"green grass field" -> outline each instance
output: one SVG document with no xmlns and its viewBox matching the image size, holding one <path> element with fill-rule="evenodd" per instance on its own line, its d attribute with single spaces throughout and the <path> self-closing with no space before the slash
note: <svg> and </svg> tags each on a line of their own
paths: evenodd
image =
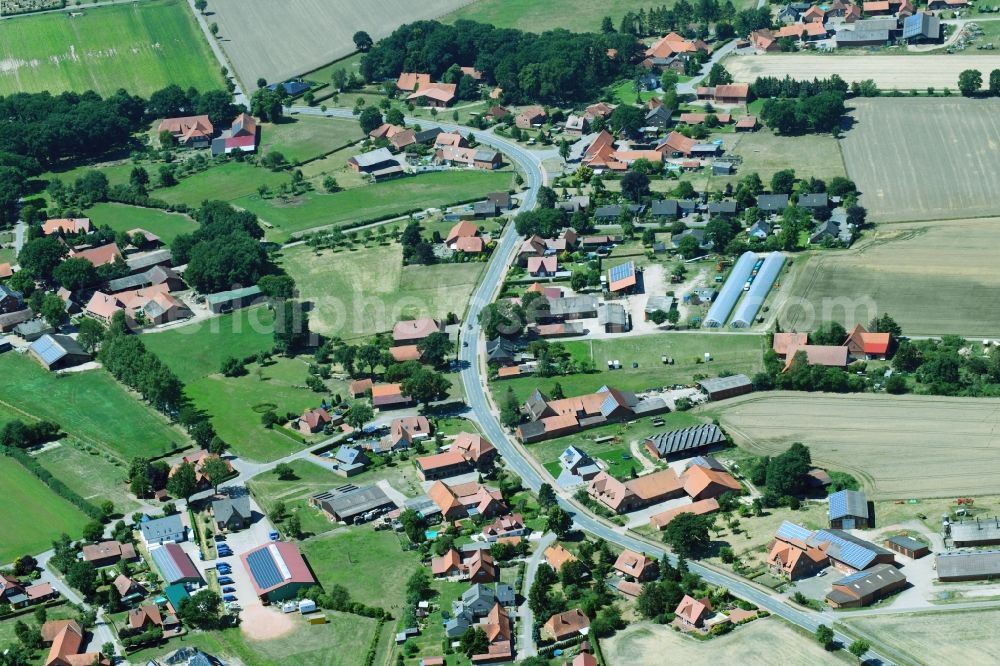
<svg viewBox="0 0 1000 666">
<path fill-rule="evenodd" d="M 403 266 L 401 245 L 392 244 L 354 250 L 326 251 L 317 252 L 303 245 L 285 250 L 280 263 L 295 280 L 303 298 L 315 304 L 309 318 L 312 329 L 320 333 L 352 339 L 390 330 L 395 322 L 406 316 L 414 318 L 424 316 L 443 318 L 451 311 L 461 317 L 485 264 L 477 262 L 458 264 L 438 264 L 430 266 Z"/>
<path fill-rule="evenodd" d="M 127 460 L 135 456 L 159 456 L 188 444 L 186 436 L 168 424 L 163 417 L 148 408 L 131 395 L 104 370 L 99 370 L 58 375 L 47 372 L 30 358 L 9 353 L 0 357 L 0 376 L 16 389 L 5 391 L 2 399 L 14 407 L 38 418 L 56 421 L 65 432 Z"/>
<path fill-rule="evenodd" d="M 260 422 L 260 409 L 273 404 L 280 415 L 289 412 L 299 414 L 306 408 L 318 407 L 324 397 L 329 398 L 336 394 L 346 395 L 346 383 L 326 380 L 329 391 L 325 394 L 319 394 L 305 387 L 308 366 L 306 360 L 278 358 L 264 367 L 253 364 L 247 367 L 248 375 L 234 378 L 213 374 L 188 384 L 185 391 L 198 407 L 212 415 L 213 424 L 220 437 L 242 456 L 263 461 L 279 458 L 300 449 L 302 445 L 276 429 L 264 429 Z"/>
<path fill-rule="evenodd" d="M 145 96 L 170 84 L 207 90 L 223 86 L 220 68 L 184 0 L 149 0 L 120 6 L 79 9 L 84 15 L 71 18 L 66 12 L 18 18 L 0 23 L 0 94 L 48 91 L 53 92 L 94 90 L 104 96 L 124 87 L 129 93 Z"/>
<path fill-rule="evenodd" d="M 50 548 L 52 540 L 64 532 L 74 537 L 78 536 L 82 527 L 88 520 L 87 516 L 67 501 L 58 496 L 13 459 L 5 458 L 0 463 L 0 486 L 3 490 L 5 500 L 0 503 L 0 521 L 11 529 L 0 543 L 0 562 L 12 562 L 16 556 L 26 554 L 36 554 Z"/>
<path fill-rule="evenodd" d="M 230 356 L 242 358 L 273 347 L 272 325 L 274 313 L 262 306 L 243 309 L 234 313 L 144 336 L 143 341 L 148 349 L 159 356 L 185 383 L 219 372 L 223 361 Z"/>
<path fill-rule="evenodd" d="M 512 387 L 520 400 L 524 400 L 535 387 L 548 392 L 556 382 L 560 383 L 566 396 L 578 395 L 593 391 L 606 384 L 625 391 L 637 391 L 675 384 L 692 384 L 695 375 L 716 376 L 724 372 L 752 374 L 761 370 L 765 338 L 752 335 L 720 335 L 708 333 L 659 333 L 657 334 L 588 341 L 570 341 L 563 344 L 576 358 L 591 358 L 599 372 L 543 379 L 528 377 L 496 382 L 494 392 L 505 392 L 507 386 Z M 611 371 L 607 370 L 607 360 L 619 360 L 624 368 Z M 665 365 L 660 361 L 663 355 L 674 358 L 674 365 Z M 709 363 L 699 362 L 707 351 L 713 356 Z M 638 368 L 631 368 L 633 362 L 638 363 Z"/>
<path fill-rule="evenodd" d="M 186 394 L 196 406 L 209 414 L 218 433 L 240 455 L 257 460 L 271 460 L 301 449 L 301 444 L 276 430 L 264 429 L 260 423 L 260 413 L 253 409 L 265 404 L 272 405 L 280 415 L 288 411 L 299 413 L 305 408 L 318 406 L 323 396 L 304 387 L 307 370 L 306 361 L 278 357 L 262 368 L 253 363 L 247 367 L 248 374 L 234 378 L 219 375 L 222 362 L 229 356 L 244 358 L 273 346 L 272 322 L 274 314 L 262 306 L 144 337 L 147 347 L 165 361 L 186 384 Z M 328 380 L 329 396 L 345 392 L 345 384 Z"/>
<path fill-rule="evenodd" d="M 261 126 L 261 152 L 265 153 L 272 150 L 280 151 L 289 162 L 299 163 L 316 157 L 362 139 L 364 135 L 358 123 L 354 120 L 300 116 L 292 116 L 278 124 L 265 124 Z"/>
<path fill-rule="evenodd" d="M 229 663 L 240 663 L 246 666 L 271 666 L 277 663 L 283 663 L 307 666 L 353 666 L 364 662 L 364 657 L 375 631 L 376 620 L 369 618 L 326 610 L 327 624 L 311 626 L 298 614 L 290 616 L 296 628 L 290 633 L 277 639 L 259 641 L 250 639 L 238 628 L 207 632 L 199 631 L 174 639 L 160 646 L 129 654 L 132 663 L 145 663 L 149 660 L 185 646 L 194 646 L 215 657 L 220 657 Z"/>
<path fill-rule="evenodd" d="M 99 226 L 106 225 L 117 231 L 126 231 L 136 228 L 142 228 L 160 237 L 168 245 L 177 235 L 192 232 L 198 227 L 197 223 L 188 216 L 177 213 L 170 213 L 156 209 L 138 207 L 114 203 L 100 203 L 85 211 L 86 215 L 91 218 L 93 224 Z"/>
<path fill-rule="evenodd" d="M 329 84 L 334 71 L 338 69 L 343 69 L 348 73 L 353 72 L 360 76 L 360 61 L 363 54 L 359 52 L 324 66 L 318 69 L 303 75 L 304 80 L 313 82 L 317 84 Z"/>
<path fill-rule="evenodd" d="M 511 182 L 510 171 L 490 172 L 469 169 L 449 171 L 412 176 L 330 194 L 311 192 L 286 203 L 278 199 L 263 200 L 255 192 L 234 200 L 234 204 L 256 213 L 262 221 L 272 224 L 277 228 L 267 233 L 268 239 L 280 242 L 288 239 L 291 234 L 314 228 L 379 219 L 412 211 L 482 198 L 490 192 L 509 189 Z"/>
<path fill-rule="evenodd" d="M 205 171 L 183 178 L 176 186 L 152 190 L 151 196 L 173 204 L 184 203 L 193 207 L 199 207 L 204 200 L 217 200 L 232 201 L 255 193 L 261 184 L 273 189 L 290 180 L 288 173 L 272 171 L 243 162 L 230 161 L 222 165 L 212 167 Z"/>
<path fill-rule="evenodd" d="M 361 526 L 326 536 L 310 538 L 301 544 L 301 549 L 321 584 L 327 587 L 334 584 L 339 584 L 347 588 L 353 598 L 369 604 L 381 606 L 396 615 L 402 612 L 401 608 L 405 600 L 405 582 L 419 565 L 419 555 L 414 551 L 403 551 L 400 544 L 406 537 L 390 531 L 375 531 L 369 526 Z"/>
<path fill-rule="evenodd" d="M 564 437 L 531 444 L 525 447 L 555 478 L 560 474 L 559 457 L 568 446 L 575 446 L 592 457 L 601 459 L 608 464 L 608 471 L 617 478 L 624 479 L 628 478 L 633 465 L 637 471 L 643 470 L 640 462 L 623 458 L 623 454 L 630 454 L 630 442 L 641 441 L 655 433 L 697 425 L 705 421 L 691 412 L 674 412 L 660 416 L 666 423 L 662 426 L 653 426 L 653 417 L 642 418 L 632 423 L 620 423 L 607 425 Z M 609 436 L 616 438 L 599 444 L 594 441 Z"/>
<path fill-rule="evenodd" d="M 58 447 L 48 449 L 37 455 L 37 460 L 56 477 L 85 499 L 95 504 L 108 500 L 113 501 L 117 513 L 128 516 L 138 507 L 138 503 L 127 493 L 127 463 L 116 464 L 106 456 L 93 449 L 85 450 L 82 444 L 71 438 L 64 438 Z"/>
<path fill-rule="evenodd" d="M 642 0 L 551 0 L 545 3 L 534 0 L 478 0 L 442 18 L 446 23 L 461 19 L 473 20 L 505 28 L 516 28 L 524 31 L 539 32 L 560 28 L 576 32 L 599 32 L 603 16 L 610 16 L 616 29 L 626 11 L 637 12 L 641 9 L 648 11 L 652 5 Z M 737 10 L 751 5 L 747 0 L 741 0 L 735 3 Z"/>
</svg>

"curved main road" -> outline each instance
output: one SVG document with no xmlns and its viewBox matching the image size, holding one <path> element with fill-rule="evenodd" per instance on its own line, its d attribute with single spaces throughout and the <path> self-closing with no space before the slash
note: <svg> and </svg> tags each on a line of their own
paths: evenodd
<svg viewBox="0 0 1000 666">
<path fill-rule="evenodd" d="M 520 240 L 512 224 L 508 224 L 496 247 L 479 286 L 472 295 L 462 330 L 462 341 L 468 345 L 460 347 L 459 360 L 464 365 L 461 374 L 469 406 L 486 437 L 494 443 L 508 465 L 522 480 L 525 486 L 537 492 L 543 482 L 542 476 L 513 442 L 499 422 L 486 397 L 486 383 L 482 376 L 479 354 L 482 339 L 479 315 L 485 306 L 492 302 L 501 284 L 504 273 Z M 711 584 L 725 587 L 735 594 L 811 632 L 828 620 L 818 613 L 800 610 L 781 599 L 764 592 L 738 577 L 691 562 L 687 566 Z M 540 157 L 514 143 L 487 131 L 476 130 L 450 123 L 435 123 L 447 131 L 471 132 L 477 141 L 501 151 L 524 171 L 527 188 L 523 193 L 520 210 L 529 210 L 535 206 L 539 187 L 545 183 Z M 559 504 L 572 514 L 577 527 L 611 543 L 660 558 L 667 554 L 663 549 L 619 532 L 561 497 Z M 354 119 L 354 115 L 347 109 L 329 109 L 325 112 L 315 107 L 294 106 L 291 111 L 299 114 Z M 890 660 L 871 650 L 866 656 L 869 663 L 892 664 Z M 838 632 L 835 639 L 846 645 L 852 640 Z M 408 124 L 416 123 L 429 124 L 426 119 L 406 118 Z"/>
</svg>

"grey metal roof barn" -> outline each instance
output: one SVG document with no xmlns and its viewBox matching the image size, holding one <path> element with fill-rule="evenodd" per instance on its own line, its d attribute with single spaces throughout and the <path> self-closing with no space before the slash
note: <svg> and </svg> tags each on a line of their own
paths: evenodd
<svg viewBox="0 0 1000 666">
<path fill-rule="evenodd" d="M 757 196 L 757 207 L 761 210 L 767 212 L 778 212 L 782 211 L 788 206 L 789 200 L 789 196 L 784 194 L 762 194 Z"/>
<path fill-rule="evenodd" d="M 371 168 L 387 162 L 396 162 L 397 160 L 387 148 L 380 148 L 373 151 L 356 155 L 350 159 L 362 169 Z"/>
<path fill-rule="evenodd" d="M 30 345 L 30 352 L 49 368 L 65 358 L 70 357 L 88 358 L 89 356 L 82 348 L 75 339 L 65 335 L 51 335 L 45 334 Z"/>
<path fill-rule="evenodd" d="M 722 327 L 726 322 L 733 308 L 742 294 L 743 286 L 749 277 L 757 260 L 757 255 L 749 251 L 742 254 L 734 266 L 729 276 L 708 312 L 703 325 L 710 328 Z"/>
<path fill-rule="evenodd" d="M 1000 577 L 1000 550 L 962 553 L 951 553 L 936 555 L 935 564 L 939 580 L 945 581 L 952 580 L 974 580 Z"/>
<path fill-rule="evenodd" d="M 784 255 L 779 252 L 773 252 L 768 255 L 753 281 L 746 295 L 735 312 L 731 325 L 734 328 L 747 328 L 751 326 L 760 308 L 763 304 L 771 288 L 777 279 L 785 261 Z"/>
<path fill-rule="evenodd" d="M 553 317 L 591 317 L 596 316 L 598 307 L 598 302 L 596 297 L 592 295 L 580 295 L 555 299 L 548 299 L 549 305 L 549 315 Z"/>
<path fill-rule="evenodd" d="M 987 518 L 974 518 L 952 523 L 950 527 L 952 540 L 956 547 L 969 546 L 978 546 L 1000 544 L 1000 520 L 996 516 Z"/>
<path fill-rule="evenodd" d="M 309 501 L 337 519 L 350 523 L 357 517 L 371 510 L 396 505 L 379 486 L 372 485 L 360 487 L 351 484 L 347 484 L 340 487 L 313 495 Z"/>
<path fill-rule="evenodd" d="M 701 380 L 698 383 L 704 391 L 710 395 L 737 390 L 741 390 L 752 389 L 752 382 L 748 376 L 741 374 L 724 377 L 712 378 Z"/>
<path fill-rule="evenodd" d="M 724 434 L 719 427 L 713 424 L 697 426 L 660 433 L 646 439 L 647 446 L 653 446 L 660 457 L 665 457 L 675 453 L 725 443 L 726 439 Z"/>
<path fill-rule="evenodd" d="M 830 495 L 828 499 L 829 503 L 829 516 L 831 520 L 846 517 L 869 517 L 868 502 L 864 493 L 860 491 L 850 490 L 842 490 Z"/>
</svg>

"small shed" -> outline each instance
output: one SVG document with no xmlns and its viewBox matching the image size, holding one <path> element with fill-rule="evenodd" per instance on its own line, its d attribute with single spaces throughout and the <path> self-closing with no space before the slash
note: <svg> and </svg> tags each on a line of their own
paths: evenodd
<svg viewBox="0 0 1000 666">
<path fill-rule="evenodd" d="M 918 559 L 929 554 L 930 550 L 927 545 L 917 540 L 907 536 L 899 535 L 885 540 L 884 544 L 886 548 L 900 554 L 912 559 Z"/>
<path fill-rule="evenodd" d="M 698 383 L 701 389 L 710 400 L 719 400 L 749 393 L 753 390 L 752 381 L 745 375 L 740 374 L 717 378 L 701 380 Z"/>
</svg>

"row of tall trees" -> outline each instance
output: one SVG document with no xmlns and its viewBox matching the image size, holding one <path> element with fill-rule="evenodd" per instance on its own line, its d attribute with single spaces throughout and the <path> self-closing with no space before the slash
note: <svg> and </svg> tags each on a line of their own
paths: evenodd
<svg viewBox="0 0 1000 666">
<path fill-rule="evenodd" d="M 395 79 L 403 71 L 427 72 L 438 80 L 455 64 L 474 66 L 489 81 L 502 88 L 508 100 L 515 103 L 588 101 L 598 97 L 603 87 L 631 73 L 633 55 L 642 47 L 632 35 L 620 33 L 572 33 L 562 29 L 536 34 L 469 21 L 459 21 L 450 26 L 433 21 L 421 21 L 402 26 L 372 47 L 362 58 L 361 71 L 368 81 Z M 616 58 L 608 57 L 609 48 L 616 52 Z"/>
</svg>

